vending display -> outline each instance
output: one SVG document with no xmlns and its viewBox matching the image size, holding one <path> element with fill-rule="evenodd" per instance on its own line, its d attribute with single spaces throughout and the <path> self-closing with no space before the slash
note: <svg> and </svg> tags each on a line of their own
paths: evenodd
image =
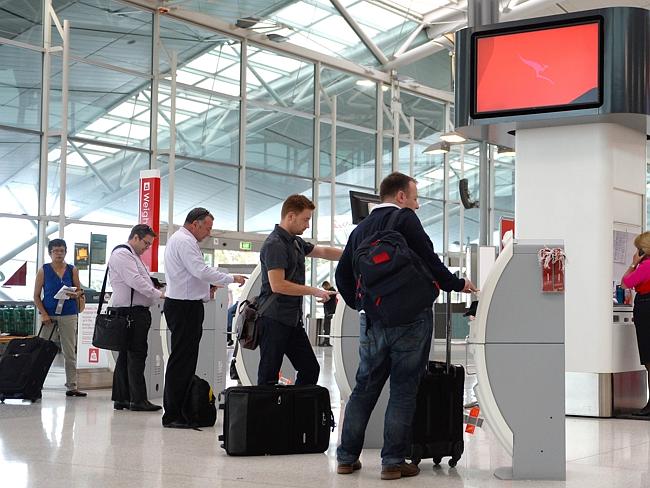
<svg viewBox="0 0 650 488">
<path fill-rule="evenodd" d="M 0 333 L 7 335 L 18 336 L 25 336 L 34 334 L 35 313 L 35 309 L 33 305 L 22 305 L 0 304 Z"/>
</svg>

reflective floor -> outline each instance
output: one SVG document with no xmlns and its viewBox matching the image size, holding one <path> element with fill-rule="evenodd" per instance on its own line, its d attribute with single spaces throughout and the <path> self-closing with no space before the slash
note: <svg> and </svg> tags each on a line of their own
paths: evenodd
<svg viewBox="0 0 650 488">
<path fill-rule="evenodd" d="M 0 405 L 0 487 L 20 488 L 25 487 L 63 488 L 80 487 L 119 488 L 136 487 L 232 487 L 243 488 L 269 486 L 321 488 L 326 486 L 367 487 L 387 485 L 379 479 L 380 463 L 379 450 L 367 450 L 362 454 L 363 469 L 351 475 L 336 475 L 335 470 L 335 448 L 338 432 L 332 434 L 330 449 L 321 455 L 231 458 L 220 448 L 217 437 L 221 429 L 221 415 L 215 427 L 198 431 L 162 429 L 159 413 L 113 411 L 108 390 L 91 391 L 87 398 L 65 398 L 62 371 L 55 366 L 47 382 L 41 403 Z M 420 476 L 393 482 L 404 486 L 459 487 L 585 487 L 594 488 L 607 487 L 646 488 L 650 486 L 650 422 L 568 418 L 567 423 L 567 482 L 507 482 L 496 479 L 492 473 L 495 468 L 507 464 L 506 456 L 491 438 L 488 426 L 465 438 L 466 452 L 454 470 L 443 464 L 440 468 L 432 469 L 431 461 L 422 461 Z M 339 396 L 334 383 L 330 348 L 318 348 L 317 353 L 322 366 L 321 383 L 332 391 L 332 401 L 338 404 Z"/>
</svg>

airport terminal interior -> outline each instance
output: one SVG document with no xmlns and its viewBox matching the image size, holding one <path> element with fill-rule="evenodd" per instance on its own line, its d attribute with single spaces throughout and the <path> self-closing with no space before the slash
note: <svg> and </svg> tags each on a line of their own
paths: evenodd
<svg viewBox="0 0 650 488">
<path fill-rule="evenodd" d="M 354 385 L 359 343 L 358 314 L 340 299 L 327 331 L 323 306 L 309 295 L 303 300 L 304 324 L 321 369 L 318 384 L 328 389 L 336 425 L 325 453 L 269 456 L 228 456 L 221 445 L 224 410 L 218 410 L 216 425 L 198 430 L 162 429 L 160 412 L 114 411 L 110 388 L 116 354 L 92 346 L 95 314 L 110 251 L 127 240 L 132 225 L 146 221 L 159 233 L 145 259 L 153 275 L 165 282 L 165 245 L 192 208 L 205 207 L 214 215 L 213 233 L 199 244 L 206 264 L 250 277 L 246 286 L 229 285 L 207 303 L 197 372 L 217 393 L 231 386 L 255 384 L 259 352 L 244 350 L 231 369 L 234 337 L 227 335 L 227 308 L 260 292 L 260 247 L 279 220 L 283 201 L 291 194 L 303 194 L 317 205 L 303 238 L 317 245 L 344 247 L 361 214 L 371 209 L 383 178 L 396 170 L 417 179 L 420 221 L 443 263 L 474 281 L 481 294 L 442 293 L 434 305 L 433 361 L 445 361 L 446 311 L 451 310 L 451 362 L 465 367 L 463 454 L 455 467 L 423 458 L 419 476 L 394 481 L 411 486 L 462 487 L 650 487 L 650 416 L 633 416 L 648 400 L 648 377 L 639 359 L 632 316 L 633 297 L 618 286 L 635 250 L 634 237 L 647 229 L 650 150 L 650 0 L 4 0 L 0 10 L 0 354 L 12 337 L 36 334 L 40 323 L 33 296 L 36 273 L 48 261 L 47 240 L 62 238 L 67 242 L 66 262 L 76 265 L 87 302 L 78 322 L 77 367 L 84 398 L 67 396 L 62 354 L 56 356 L 38 401 L 8 399 L 0 404 L 0 487 L 258 487 L 380 486 L 383 411 L 370 420 L 359 472 L 337 475 L 336 453 L 346 402 Z M 150 401 L 160 405 L 170 341 L 160 303 L 153 306 L 145 377 Z M 496 67 L 499 47 L 529 35 L 528 45 L 555 34 L 556 59 L 535 59 L 512 48 L 522 68 Z M 336 262 L 306 259 L 306 284 L 319 287 L 328 280 L 336 287 Z M 296 373 L 285 359 L 279 382 L 293 384 Z M 577 65 L 582 79 L 568 74 Z"/>
</svg>

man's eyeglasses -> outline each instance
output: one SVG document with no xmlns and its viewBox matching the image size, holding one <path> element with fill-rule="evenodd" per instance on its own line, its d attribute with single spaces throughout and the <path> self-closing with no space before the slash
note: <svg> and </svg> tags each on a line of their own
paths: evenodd
<svg viewBox="0 0 650 488">
<path fill-rule="evenodd" d="M 149 241 L 145 239 L 142 239 L 143 242 L 145 246 L 145 248 L 148 248 L 152 246 L 153 242 L 153 240 Z"/>
</svg>

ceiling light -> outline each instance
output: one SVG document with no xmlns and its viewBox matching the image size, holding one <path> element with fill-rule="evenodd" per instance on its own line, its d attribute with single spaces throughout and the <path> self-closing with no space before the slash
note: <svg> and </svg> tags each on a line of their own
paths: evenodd
<svg viewBox="0 0 650 488">
<path fill-rule="evenodd" d="M 461 143 L 466 141 L 467 139 L 461 134 L 457 132 L 453 131 L 451 132 L 447 132 L 440 135 L 440 139 L 447 142 L 452 143 Z"/>
<path fill-rule="evenodd" d="M 423 154 L 434 154 L 432 155 L 440 154 L 444 154 L 450 152 L 450 145 L 447 141 L 443 141 L 436 143 L 429 146 L 423 151 Z"/>
<path fill-rule="evenodd" d="M 508 147 L 502 146 L 497 146 L 497 157 L 515 157 L 516 153 L 514 149 Z"/>
<path fill-rule="evenodd" d="M 375 86 L 376 83 L 374 81 L 367 79 L 360 79 L 356 81 L 356 85 L 359 86 L 367 87 L 371 87 Z"/>
<path fill-rule="evenodd" d="M 289 38 L 280 34 L 274 33 L 270 33 L 265 36 L 269 39 L 269 40 L 275 42 L 279 43 L 281 42 L 285 42 L 289 40 Z"/>
<path fill-rule="evenodd" d="M 246 17 L 238 19 L 237 20 L 235 24 L 238 27 L 247 29 L 251 28 L 257 24 L 261 19 L 257 17 L 256 17 L 248 16 L 250 17 Z"/>
</svg>

